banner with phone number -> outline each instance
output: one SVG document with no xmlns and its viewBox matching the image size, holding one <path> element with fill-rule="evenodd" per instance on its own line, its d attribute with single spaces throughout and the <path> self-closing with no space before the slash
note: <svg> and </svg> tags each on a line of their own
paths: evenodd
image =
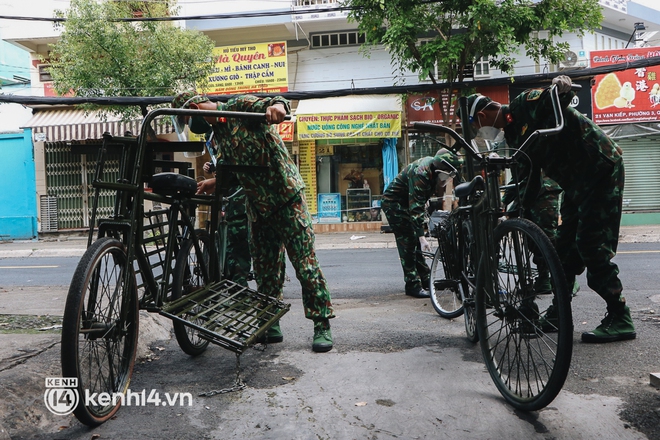
<svg viewBox="0 0 660 440">
<path fill-rule="evenodd" d="M 605 124 L 628 123 L 660 120 L 660 66 L 651 66 L 634 69 L 630 69 L 596 76 L 592 92 L 593 121 L 597 124 Z M 616 64 L 660 56 L 660 47 L 648 47 L 598 51 L 590 51 L 591 68 Z"/>
<path fill-rule="evenodd" d="M 326 114 L 304 115 L 297 115 L 298 140 L 334 139 L 349 138 L 386 138 L 401 137 L 401 112 L 365 112 L 362 113 Z"/>
<path fill-rule="evenodd" d="M 208 77 L 209 85 L 208 94 L 277 93 L 288 92 L 288 86 L 287 49 L 286 42 L 274 42 L 217 47 L 212 50 L 215 63 L 214 72 Z"/>
</svg>

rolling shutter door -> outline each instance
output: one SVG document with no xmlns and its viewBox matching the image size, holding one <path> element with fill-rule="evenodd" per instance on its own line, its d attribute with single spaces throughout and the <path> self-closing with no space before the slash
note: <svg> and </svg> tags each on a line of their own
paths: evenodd
<svg viewBox="0 0 660 440">
<path fill-rule="evenodd" d="M 625 167 L 625 183 L 623 197 L 623 212 L 654 211 L 660 211 L 660 136 L 645 136 L 632 139 L 622 139 L 617 141 L 618 145 L 622 148 Z"/>
</svg>

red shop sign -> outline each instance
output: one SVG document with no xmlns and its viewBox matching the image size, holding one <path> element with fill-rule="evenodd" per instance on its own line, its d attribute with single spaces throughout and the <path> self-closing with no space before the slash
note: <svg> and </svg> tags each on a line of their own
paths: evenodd
<svg viewBox="0 0 660 440">
<path fill-rule="evenodd" d="M 597 124 L 608 124 L 642 122 L 660 120 L 660 66 L 645 67 L 625 70 L 602 75 L 597 75 L 592 90 L 592 101 L 593 121 Z M 648 58 L 660 56 L 660 47 L 636 48 L 599 51 L 594 51 L 590 53 L 592 67 L 611 65 L 630 62 Z"/>
</svg>

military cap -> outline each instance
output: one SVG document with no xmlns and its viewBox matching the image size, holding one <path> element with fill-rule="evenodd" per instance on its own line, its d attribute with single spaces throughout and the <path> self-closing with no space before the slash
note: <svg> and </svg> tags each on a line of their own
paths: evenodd
<svg viewBox="0 0 660 440">
<path fill-rule="evenodd" d="M 477 93 L 467 96 L 467 105 L 469 120 L 469 122 L 473 122 L 474 115 L 478 112 L 484 109 L 488 104 L 492 102 L 492 99 L 486 96 Z M 460 106 L 457 106 L 456 113 L 462 121 L 464 119 L 461 114 Z"/>
<path fill-rule="evenodd" d="M 195 90 L 188 90 L 178 94 L 172 101 L 170 106 L 173 108 L 188 108 L 190 103 L 195 103 L 206 102 L 210 100 L 208 98 L 197 94 Z"/>
</svg>

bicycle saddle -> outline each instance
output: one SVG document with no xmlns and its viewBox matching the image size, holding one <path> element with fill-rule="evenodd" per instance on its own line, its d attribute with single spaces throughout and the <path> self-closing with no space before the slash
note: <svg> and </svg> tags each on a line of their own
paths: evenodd
<svg viewBox="0 0 660 440">
<path fill-rule="evenodd" d="M 186 196 L 191 196 L 195 194 L 197 190 L 197 182 L 193 178 L 180 174 L 172 172 L 163 172 L 152 176 L 149 182 L 149 186 L 153 191 L 154 193 L 164 195 L 173 195 L 180 194 Z"/>
<path fill-rule="evenodd" d="M 461 183 L 455 187 L 455 197 L 460 198 L 465 197 L 471 195 L 477 189 L 484 189 L 484 181 L 481 175 L 477 175 L 469 182 Z"/>
</svg>

